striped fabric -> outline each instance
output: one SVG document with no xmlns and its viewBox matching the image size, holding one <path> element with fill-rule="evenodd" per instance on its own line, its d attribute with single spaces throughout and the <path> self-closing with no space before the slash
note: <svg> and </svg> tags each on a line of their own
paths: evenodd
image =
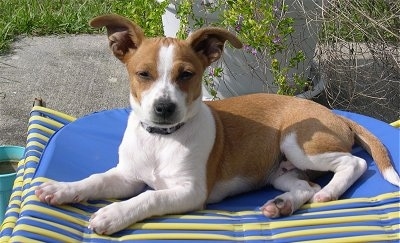
<svg viewBox="0 0 400 243">
<path fill-rule="evenodd" d="M 22 217 L 22 210 L 21 210 L 29 199 L 28 195 L 31 188 L 31 181 L 38 165 L 41 155 L 51 136 L 58 130 L 65 125 L 75 120 L 73 117 L 41 106 L 34 106 L 31 112 L 28 127 L 27 145 L 25 151 L 25 159 L 20 161 L 18 165 L 17 176 L 14 185 L 8 208 L 5 215 L 5 218 L 1 227 L 0 238 L 0 242 L 8 242 L 18 219 Z"/>
<path fill-rule="evenodd" d="M 305 205 L 291 217 L 271 220 L 264 217 L 258 210 L 240 211 L 205 210 L 179 215 L 171 215 L 147 219 L 111 236 L 99 236 L 87 228 L 90 215 L 113 201 L 101 200 L 55 207 L 40 203 L 34 194 L 34 186 L 44 182 L 47 178 L 39 177 L 32 179 L 44 148 L 52 134 L 66 124 L 74 120 L 72 117 L 43 107 L 34 107 L 29 123 L 28 134 L 28 140 L 25 159 L 20 162 L 18 172 L 6 217 L 0 232 L 0 242 L 128 242 L 136 240 L 175 242 L 179 240 L 195 241 L 200 242 L 222 240 L 227 241 L 272 242 L 397 242 L 400 238 L 400 206 L 400 192 L 395 192 L 382 194 L 375 197 L 347 199 L 324 203 L 315 203 Z"/>
</svg>

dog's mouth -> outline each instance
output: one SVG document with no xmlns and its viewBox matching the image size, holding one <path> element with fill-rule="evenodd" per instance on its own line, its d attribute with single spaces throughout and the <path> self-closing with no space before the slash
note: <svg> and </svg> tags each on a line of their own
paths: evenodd
<svg viewBox="0 0 400 243">
<path fill-rule="evenodd" d="M 147 123 L 151 125 L 166 128 L 171 127 L 176 125 L 182 122 L 183 118 L 182 117 L 178 111 L 175 112 L 175 113 L 169 116 L 161 116 L 153 113 L 149 118 L 150 118 Z M 142 121 L 145 122 L 147 121 Z"/>
<path fill-rule="evenodd" d="M 175 114 L 172 114 L 166 117 L 156 113 L 153 113 L 149 120 L 147 121 L 141 121 L 141 126 L 150 133 L 165 135 L 171 134 L 181 128 L 184 124 L 183 120 L 179 114 L 179 112 L 175 112 Z"/>
<path fill-rule="evenodd" d="M 154 114 L 148 119 L 145 119 L 141 121 L 141 122 L 146 124 L 150 126 L 162 128 L 170 128 L 178 125 L 179 124 L 184 123 L 183 118 L 177 113 L 172 116 L 166 117 L 161 117 Z"/>
<path fill-rule="evenodd" d="M 168 120 L 154 120 L 149 123 L 149 125 L 151 125 L 157 127 L 163 128 L 167 128 L 175 126 L 181 122 L 179 122 Z"/>
</svg>

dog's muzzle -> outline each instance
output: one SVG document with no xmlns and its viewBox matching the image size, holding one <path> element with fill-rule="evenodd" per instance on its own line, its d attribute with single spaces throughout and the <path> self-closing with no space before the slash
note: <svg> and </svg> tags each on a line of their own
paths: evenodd
<svg viewBox="0 0 400 243">
<path fill-rule="evenodd" d="M 165 119 L 167 119 L 171 117 L 175 112 L 176 108 L 176 104 L 171 102 L 167 100 L 162 99 L 155 102 L 154 107 L 154 114 L 159 117 Z"/>
<path fill-rule="evenodd" d="M 181 123 L 180 118 L 176 103 L 175 103 L 168 99 L 160 99 L 156 101 L 155 101 L 153 105 L 153 112 L 152 119 L 151 119 L 154 124 L 163 126 L 166 125 L 166 126 L 179 123 L 180 121 Z"/>
</svg>

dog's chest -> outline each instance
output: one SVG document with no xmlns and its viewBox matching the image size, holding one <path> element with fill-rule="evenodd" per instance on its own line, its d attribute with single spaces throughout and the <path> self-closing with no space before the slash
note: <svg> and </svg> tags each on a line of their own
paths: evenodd
<svg viewBox="0 0 400 243">
<path fill-rule="evenodd" d="M 141 170 L 136 170 L 138 171 L 137 176 L 138 179 L 144 182 L 153 189 L 158 190 L 165 189 L 173 187 L 178 183 L 179 179 L 179 170 L 183 169 L 178 167 L 174 164 L 172 157 L 171 159 L 165 158 L 157 158 L 153 161 L 149 161 L 143 166 Z"/>
<path fill-rule="evenodd" d="M 132 114 L 129 118 L 127 126 L 119 151 L 119 166 L 126 170 L 130 177 L 138 180 L 157 190 L 170 188 L 186 184 L 200 183 L 202 186 L 206 186 L 206 164 L 213 145 L 215 134 L 215 128 L 213 124 L 213 118 L 210 111 L 205 108 L 199 118 L 185 123 L 185 125 L 177 131 L 168 135 L 162 135 L 152 134 L 148 132 L 139 125 L 139 119 Z"/>
<path fill-rule="evenodd" d="M 190 170 L 190 163 L 187 163 L 187 150 L 183 144 L 173 139 L 173 136 L 167 136 L 149 135 L 147 132 L 139 129 L 132 133 L 126 133 L 120 147 L 120 162 L 134 178 L 145 183 L 150 187 L 157 190 L 169 188 L 176 186 L 185 175 L 185 171 Z"/>
</svg>

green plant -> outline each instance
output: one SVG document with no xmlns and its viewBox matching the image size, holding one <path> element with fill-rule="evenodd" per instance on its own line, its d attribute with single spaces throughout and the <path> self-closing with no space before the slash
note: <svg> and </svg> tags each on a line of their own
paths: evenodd
<svg viewBox="0 0 400 243">
<path fill-rule="evenodd" d="M 19 35 L 24 34 L 37 36 L 38 35 L 64 34 L 94 33 L 100 31 L 90 27 L 87 22 L 92 18 L 98 15 L 110 13 L 115 13 L 123 15 L 133 20 L 143 27 L 146 35 L 151 36 L 156 36 L 163 35 L 162 18 L 161 17 L 170 1 L 164 1 L 160 4 L 155 0 L 104 0 L 104 1 L 90 0 L 0 0 L 0 54 L 6 52 L 9 48 L 10 43 Z"/>
<path fill-rule="evenodd" d="M 273 78 L 273 82 L 277 87 L 277 94 L 293 95 L 302 92 L 310 85 L 306 75 L 301 71 L 294 71 L 306 58 L 302 50 L 297 49 L 291 38 L 294 31 L 294 19 L 288 16 L 288 6 L 285 1 L 267 0 L 223 0 L 207 1 L 183 0 L 178 4 L 177 15 L 180 20 L 180 29 L 177 35 L 180 38 L 185 38 L 191 29 L 195 29 L 205 25 L 212 25 L 227 28 L 236 33 L 238 37 L 244 44 L 244 51 L 252 55 L 257 61 L 259 70 L 265 70 L 271 73 Z M 215 97 L 216 92 L 213 85 L 213 78 L 221 77 L 223 70 L 219 70 L 216 76 L 210 75 L 214 72 L 215 68 L 211 68 L 210 73 L 205 76 L 205 84 L 213 95 Z M 219 18 L 215 21 L 209 22 L 203 17 L 199 17 L 194 14 L 193 9 L 196 4 L 200 6 L 197 10 L 203 11 L 203 16 L 212 15 L 218 13 Z M 266 82 L 269 80 L 262 80 Z"/>
<path fill-rule="evenodd" d="M 145 31 L 145 35 L 150 37 L 163 36 L 163 27 L 161 18 L 165 11 L 165 9 L 168 5 L 169 1 L 165 0 L 160 3 L 155 0 L 120 0 L 116 1 L 111 1 L 112 10 L 114 12 L 131 19 L 136 23 Z"/>
</svg>

